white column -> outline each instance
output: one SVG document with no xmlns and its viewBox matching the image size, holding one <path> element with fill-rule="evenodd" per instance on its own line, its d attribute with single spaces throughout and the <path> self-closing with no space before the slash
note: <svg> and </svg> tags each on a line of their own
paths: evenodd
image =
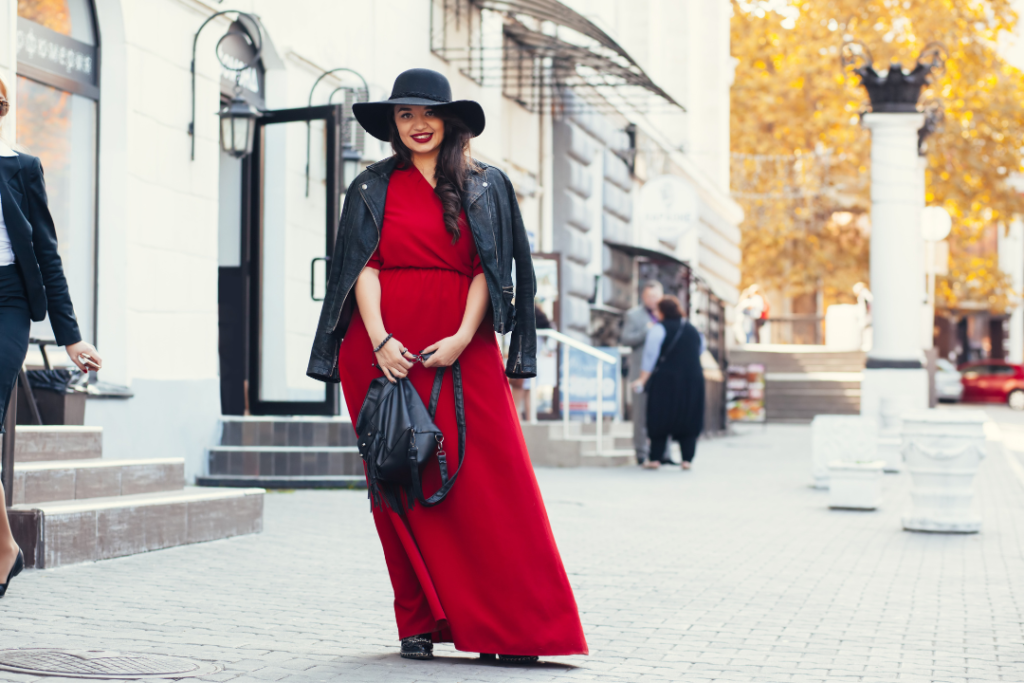
<svg viewBox="0 0 1024 683">
<path fill-rule="evenodd" d="M 1017 292 L 1024 291 L 1024 222 L 1017 218 L 1010 224 L 1008 234 L 1000 229 L 998 251 L 1000 269 L 1010 277 L 1013 290 Z M 1007 360 L 1013 363 L 1024 363 L 1024 304 L 1017 298 L 1009 320 L 1009 344 Z"/>
<path fill-rule="evenodd" d="M 924 205 L 924 184 L 918 152 L 917 135 L 924 122 L 923 113 L 871 113 L 863 116 L 863 125 L 872 131 L 872 166 L 871 170 L 872 222 L 870 264 L 872 302 L 873 347 L 870 351 L 862 385 L 861 411 L 864 416 L 879 417 L 881 399 L 887 399 L 891 411 L 897 413 L 927 408 L 928 402 L 927 372 L 922 366 L 921 329 L 924 282 L 923 244 L 921 234 L 921 211 Z"/>
</svg>

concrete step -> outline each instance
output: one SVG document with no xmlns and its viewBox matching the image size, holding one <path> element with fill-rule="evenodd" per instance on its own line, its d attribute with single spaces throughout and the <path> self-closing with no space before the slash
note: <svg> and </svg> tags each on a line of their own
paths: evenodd
<svg viewBox="0 0 1024 683">
<path fill-rule="evenodd" d="M 89 499 L 17 505 L 9 510 L 15 536 L 25 553 L 29 566 L 48 568 L 118 557 L 165 548 L 262 531 L 263 489 L 226 489 L 189 487 L 183 490 Z"/>
<path fill-rule="evenodd" d="M 198 486 L 227 487 L 240 487 L 244 488 L 255 487 L 266 489 L 363 489 L 367 487 L 365 475 L 290 476 L 260 475 L 256 476 L 236 475 L 211 475 L 197 477 L 196 482 Z"/>
<path fill-rule="evenodd" d="M 15 462 L 20 463 L 42 461 L 86 459 L 98 459 L 102 457 L 102 428 L 81 426 L 40 426 L 18 425 L 15 436 Z"/>
<path fill-rule="evenodd" d="M 355 433 L 351 422 L 342 418 L 309 416 L 287 417 L 257 417 L 221 416 L 222 430 L 220 445 L 225 446 L 283 446 L 306 447 L 320 446 L 325 447 L 356 446 Z"/>
<path fill-rule="evenodd" d="M 165 459 L 110 460 L 95 459 L 20 462 L 16 467 L 13 496 L 14 504 L 32 504 L 56 501 L 65 501 L 179 490 L 184 487 L 184 460 L 175 458 Z"/>
<path fill-rule="evenodd" d="M 635 450 L 631 448 L 627 449 L 618 449 L 610 451 L 604 451 L 599 455 L 595 452 L 592 446 L 588 449 L 581 450 L 581 461 L 580 466 L 591 467 L 621 467 L 637 464 Z"/>
<path fill-rule="evenodd" d="M 617 466 L 625 463 L 615 459 L 622 453 L 627 453 L 633 458 L 632 437 L 612 436 L 605 437 L 602 442 L 605 451 L 613 454 L 610 460 L 603 459 L 595 460 L 591 455 L 595 450 L 595 438 L 580 433 L 579 423 L 570 423 L 570 438 L 565 440 L 561 423 L 543 422 L 534 424 L 522 423 L 524 437 L 533 465 L 537 467 Z"/>
<path fill-rule="evenodd" d="M 741 349 L 733 349 L 729 355 L 729 365 L 743 365 L 756 363 L 764 365 L 767 373 L 847 372 L 860 372 L 865 368 L 866 354 L 860 351 L 846 352 L 829 351 L 822 347 L 774 345 L 768 348 L 746 346 Z"/>
<path fill-rule="evenodd" d="M 283 477 L 363 476 L 364 470 L 357 448 L 353 445 L 336 447 L 320 446 L 218 446 L 209 449 L 208 473 L 210 477 L 230 476 Z"/>
<path fill-rule="evenodd" d="M 602 435 L 613 435 L 619 437 L 632 438 L 633 434 L 633 424 L 629 421 L 605 421 L 602 426 Z M 577 433 L 587 435 L 592 435 L 596 434 L 596 423 L 570 422 L 570 433 Z M 555 426 L 552 422 L 552 430 L 564 430 L 562 426 Z"/>
</svg>

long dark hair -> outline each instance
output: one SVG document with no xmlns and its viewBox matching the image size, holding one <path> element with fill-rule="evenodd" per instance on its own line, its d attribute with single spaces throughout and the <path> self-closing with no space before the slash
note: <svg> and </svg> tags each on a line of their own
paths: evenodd
<svg viewBox="0 0 1024 683">
<path fill-rule="evenodd" d="M 458 239 L 461 232 L 459 217 L 462 209 L 462 195 L 465 189 L 468 174 L 477 168 L 469 155 L 469 145 L 472 134 L 462 120 L 441 109 L 435 109 L 433 113 L 444 121 L 444 135 L 436 161 L 435 172 L 435 192 L 442 204 L 446 230 L 453 236 L 453 245 Z M 412 166 L 412 151 L 402 142 L 393 114 L 390 120 L 390 141 L 400 166 L 404 168 Z"/>
</svg>

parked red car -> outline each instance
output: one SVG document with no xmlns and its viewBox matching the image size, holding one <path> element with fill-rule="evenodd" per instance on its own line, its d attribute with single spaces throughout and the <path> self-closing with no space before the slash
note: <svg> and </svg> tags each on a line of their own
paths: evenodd
<svg viewBox="0 0 1024 683">
<path fill-rule="evenodd" d="M 987 360 L 968 363 L 960 367 L 964 391 L 962 402 L 990 402 L 1005 403 L 1015 410 L 1024 410 L 1024 366 L 1005 362 L 1000 360 Z"/>
</svg>

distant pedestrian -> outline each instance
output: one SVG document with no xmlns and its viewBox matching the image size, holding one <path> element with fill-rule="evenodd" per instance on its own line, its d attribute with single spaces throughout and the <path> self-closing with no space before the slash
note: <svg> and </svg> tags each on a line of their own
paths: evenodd
<svg viewBox="0 0 1024 683">
<path fill-rule="evenodd" d="M 48 205 L 41 163 L 38 158 L 14 151 L 0 136 L 0 433 L 4 433 L 4 424 L 10 398 L 27 352 L 31 321 L 42 321 L 48 316 L 57 344 L 64 346 L 73 363 L 84 372 L 101 369 L 102 361 L 95 348 L 81 338 L 57 246 L 56 230 Z M 0 483 L 0 598 L 4 595 L 12 578 L 20 573 L 24 565 L 24 557 L 12 534 L 3 501 L 4 489 Z M 0 123 L 10 110 L 5 83 L 0 80 Z"/>
<path fill-rule="evenodd" d="M 484 130 L 484 112 L 476 101 L 453 101 L 446 76 L 428 69 L 412 69 L 399 74 L 388 101 L 354 104 L 352 113 L 367 132 L 392 146 L 394 155 L 369 167 L 355 178 L 346 198 L 327 291 L 306 374 L 322 381 L 341 382 L 350 415 L 357 415 L 372 385 L 379 388 L 382 374 L 390 382 L 407 381 L 425 406 L 431 404 L 432 386 L 442 377 L 432 422 L 443 434 L 421 472 L 410 466 L 412 484 L 372 477 L 371 510 L 389 572 L 402 658 L 431 659 L 435 642 L 451 642 L 459 650 L 480 653 L 482 658 L 531 663 L 540 657 L 588 653 L 574 595 L 557 548 L 506 379 L 536 376 L 535 282 L 529 243 L 513 187 L 505 173 L 469 157 L 469 141 Z M 445 499 L 426 504 L 446 481 L 455 482 L 455 465 L 443 471 L 439 454 L 447 450 L 449 465 L 465 449 L 457 483 Z M 495 333 L 510 333 L 508 360 L 503 370 Z M 438 369 L 452 366 L 452 372 L 438 375 Z M 457 390 L 452 377 L 462 377 Z M 517 275 L 512 283 L 513 258 Z"/>
<path fill-rule="evenodd" d="M 767 309 L 766 301 L 762 294 L 758 285 L 754 284 L 748 288 L 743 309 L 743 313 L 745 317 L 744 326 L 746 333 L 746 343 L 751 343 L 756 344 L 760 343 L 760 339 L 759 335 L 761 323 Z"/>
<path fill-rule="evenodd" d="M 682 469 L 690 469 L 695 452 L 696 441 L 703 428 L 705 405 L 705 383 L 700 359 L 703 344 L 701 336 L 697 329 L 683 318 L 682 306 L 676 297 L 666 296 L 658 303 L 657 312 L 660 323 L 651 329 L 645 343 L 641 375 L 635 384 L 643 387 L 647 397 L 647 430 L 651 440 L 651 447 L 648 467 L 657 468 L 660 464 L 670 462 L 667 456 L 668 438 L 673 438 L 680 444 L 682 455 Z"/>
<path fill-rule="evenodd" d="M 641 303 L 626 312 L 620 339 L 621 344 L 632 348 L 629 364 L 628 380 L 632 385 L 640 376 L 644 346 L 649 330 L 659 323 L 655 310 L 664 293 L 662 284 L 654 279 L 644 283 L 641 292 Z M 642 392 L 633 392 L 632 397 L 631 417 L 633 425 L 633 440 L 638 464 L 644 464 L 648 459 L 650 449 L 646 425 L 647 396 Z"/>
</svg>

